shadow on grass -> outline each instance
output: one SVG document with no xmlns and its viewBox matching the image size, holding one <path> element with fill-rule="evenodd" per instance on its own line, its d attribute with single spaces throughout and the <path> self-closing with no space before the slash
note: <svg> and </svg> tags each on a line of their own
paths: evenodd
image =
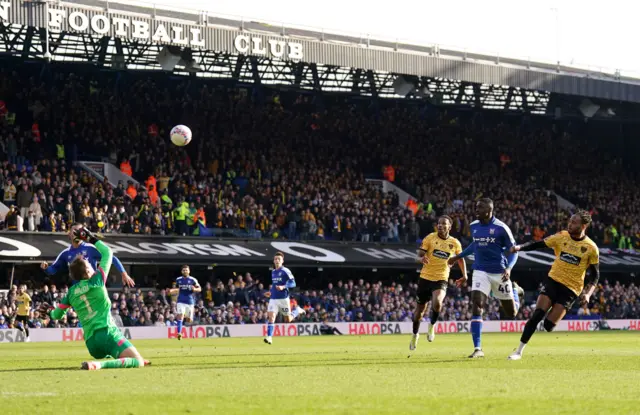
<svg viewBox="0 0 640 415">
<path fill-rule="evenodd" d="M 284 353 L 254 353 L 232 354 L 196 354 L 192 355 L 180 354 L 176 354 L 172 353 L 152 358 L 155 360 L 171 360 L 176 358 L 185 359 L 219 358 L 250 358 L 273 357 L 282 357 Z M 350 355 L 375 354 L 378 352 L 365 352 L 359 351 L 350 353 L 346 351 L 337 351 L 333 352 L 308 352 L 296 353 L 296 356 L 331 355 Z M 153 356 L 153 354 L 149 355 Z"/>
<path fill-rule="evenodd" d="M 28 372 L 49 371 L 71 371 L 75 370 L 79 371 L 81 370 L 79 366 L 75 367 L 59 367 L 51 368 L 53 367 L 46 368 L 48 367 L 42 368 L 36 368 L 32 367 L 28 368 L 3 369 L 0 369 L 0 373 L 24 372 Z"/>
<path fill-rule="evenodd" d="M 255 361 L 243 363 L 241 362 L 204 362 L 196 364 L 158 364 L 154 362 L 152 368 L 158 368 L 178 370 L 184 369 L 193 370 L 216 370 L 239 369 L 248 369 L 257 368 L 261 369 L 276 368 L 331 367 L 354 366 L 371 366 L 409 364 L 416 366 L 453 363 L 470 362 L 472 360 L 466 358 L 443 360 L 426 360 L 418 358 L 397 357 L 397 358 L 383 360 L 371 359 L 355 359 L 343 358 L 327 360 L 286 360 L 274 363 L 273 362 Z M 0 369 L 0 373 L 40 372 L 57 371 L 80 371 L 80 367 L 53 367 L 37 368 L 31 367 L 28 368 Z"/>
<path fill-rule="evenodd" d="M 256 362 L 248 362 L 244 364 L 239 362 L 208 362 L 195 365 L 178 365 L 164 366 L 176 369 L 203 370 L 249 369 L 254 368 L 264 369 L 275 368 L 310 368 L 312 367 L 371 366 L 409 364 L 417 366 L 452 363 L 470 362 L 472 360 L 464 358 L 445 360 L 423 360 L 407 358 L 400 358 L 384 360 L 358 359 L 347 359 L 319 360 L 312 361 L 306 360 L 296 361 L 286 360 L 278 363 Z"/>
</svg>

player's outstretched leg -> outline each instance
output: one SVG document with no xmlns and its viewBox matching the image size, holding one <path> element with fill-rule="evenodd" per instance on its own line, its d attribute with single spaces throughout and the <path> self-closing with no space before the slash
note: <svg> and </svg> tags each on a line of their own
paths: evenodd
<svg viewBox="0 0 640 415">
<path fill-rule="evenodd" d="M 551 299 L 545 295 L 540 295 L 537 300 L 535 311 L 525 325 L 521 338 L 519 347 L 507 358 L 510 360 L 520 360 L 522 356 L 525 347 L 532 336 L 535 332 L 539 324 L 545 317 L 552 303 Z"/>
<path fill-rule="evenodd" d="M 444 289 L 434 290 L 432 294 L 432 303 L 430 317 L 430 321 L 428 326 L 427 335 L 427 339 L 429 342 L 433 342 L 435 338 L 435 326 L 439 317 L 440 312 L 442 308 L 442 304 L 446 294 L 446 285 Z"/>
<path fill-rule="evenodd" d="M 25 337 L 25 342 L 29 342 L 30 340 L 29 333 L 30 335 L 29 330 L 26 319 L 21 318 L 23 317 L 18 316 L 16 319 L 15 328 L 22 332 Z"/>
<path fill-rule="evenodd" d="M 21 321 L 19 323 L 19 327 L 20 325 L 21 329 L 25 335 L 25 341 L 28 342 L 30 341 L 30 333 L 28 325 L 28 318 L 26 317 L 21 317 Z"/>
<path fill-rule="evenodd" d="M 409 347 L 410 351 L 416 350 L 419 339 L 419 329 L 421 324 L 421 320 L 423 317 L 426 307 L 426 303 L 422 304 L 418 303 L 415 310 L 413 318 L 413 332 Z"/>
<path fill-rule="evenodd" d="M 135 347 L 125 340 L 124 344 L 128 347 L 118 354 L 118 348 L 124 345 L 121 341 L 113 344 L 112 349 L 115 351 L 112 351 L 113 355 L 118 355 L 119 358 L 105 361 L 89 361 L 83 362 L 81 368 L 85 370 L 115 369 L 128 368 L 135 368 L 147 366 L 151 364 L 149 361 L 144 360 Z"/>
<path fill-rule="evenodd" d="M 484 304 L 486 304 L 487 295 L 480 291 L 474 290 L 472 293 L 472 303 L 473 301 L 472 311 L 471 332 L 474 345 L 474 352 L 468 358 L 475 358 L 484 357 L 484 353 L 482 349 L 481 341 L 481 337 L 483 321 L 482 319 Z"/>
<path fill-rule="evenodd" d="M 292 320 L 294 320 L 300 316 L 304 316 L 306 313 L 306 311 L 302 308 L 298 306 L 296 306 L 291 310 Z"/>
<path fill-rule="evenodd" d="M 82 363 L 82 369 L 87 370 L 112 369 L 119 368 L 135 368 L 142 367 L 146 364 L 144 360 L 139 360 L 135 358 L 119 358 L 111 360 L 103 361 L 90 361 Z"/>
<path fill-rule="evenodd" d="M 525 294 L 523 289 L 514 281 L 512 281 L 513 292 L 514 296 L 515 310 L 516 315 L 521 306 L 521 302 L 524 301 L 524 296 Z"/>
<path fill-rule="evenodd" d="M 180 340 L 181 340 L 182 336 L 183 320 L 184 318 L 183 314 L 177 314 L 176 318 L 177 326 L 177 339 Z"/>
<path fill-rule="evenodd" d="M 274 331 L 274 325 L 276 316 L 275 312 L 270 311 L 269 310 L 268 315 L 267 335 L 264 339 L 265 344 L 272 344 L 272 338 Z"/>
<path fill-rule="evenodd" d="M 502 308 L 507 319 L 513 319 L 515 318 L 520 307 L 520 296 L 518 291 L 522 291 L 523 294 L 525 292 L 513 282 L 509 280 L 501 284 L 500 283 L 500 287 L 501 291 L 499 296 Z"/>
<path fill-rule="evenodd" d="M 544 310 L 537 308 L 532 315 L 525 325 L 522 335 L 521 334 L 520 344 L 516 351 L 515 351 L 507 358 L 510 360 L 520 360 L 522 356 L 523 351 L 526 345 L 532 336 L 535 332 L 537 328 L 539 323 L 543 320 L 546 314 Z"/>
</svg>

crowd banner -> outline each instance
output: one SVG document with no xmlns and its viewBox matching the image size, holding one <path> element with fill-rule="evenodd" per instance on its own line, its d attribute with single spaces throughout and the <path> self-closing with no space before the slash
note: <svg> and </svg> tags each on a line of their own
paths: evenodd
<svg viewBox="0 0 640 415">
<path fill-rule="evenodd" d="M 412 333 L 412 322 L 353 322 L 351 323 L 309 323 L 275 324 L 274 337 L 287 337 L 333 335 L 385 335 L 402 334 L 407 335 Z M 247 325 L 216 325 L 183 327 L 183 338 L 190 339 L 260 337 L 266 336 L 268 326 L 261 324 L 251 324 Z M 640 331 L 640 320 L 618 319 L 614 320 L 563 320 L 555 328 L 555 332 L 580 332 L 614 330 Z M 63 342 L 84 341 L 82 328 L 70 328 L 50 329 L 31 329 L 30 340 L 34 342 Z M 177 327 L 155 326 L 147 327 L 125 327 L 121 329 L 125 337 L 132 340 L 151 339 L 175 339 L 177 335 Z M 483 333 L 521 333 L 527 321 L 484 321 Z M 436 334 L 470 333 L 470 321 L 447 321 L 437 323 L 435 330 Z M 25 336 L 18 329 L 1 329 L 0 334 L 0 343 L 25 342 Z M 422 333 L 426 332 L 426 323 L 421 328 Z M 544 330 L 541 323 L 538 328 L 539 332 Z"/>
<path fill-rule="evenodd" d="M 284 252 L 288 266 L 309 267 L 328 267 L 415 268 L 416 244 L 396 244 L 364 243 L 269 241 L 261 240 L 221 239 L 197 237 L 145 236 L 109 235 L 105 239 L 122 262 L 129 264 L 181 264 L 185 262 L 194 265 L 268 265 L 277 251 Z M 58 233 L 1 232 L 0 237 L 0 262 L 25 262 L 55 259 L 62 250 L 70 245 L 66 235 Z M 600 267 L 603 272 L 632 272 L 640 270 L 640 254 L 628 251 L 600 249 Z M 554 259 L 553 252 L 549 251 L 521 252 L 515 270 L 547 270 Z"/>
</svg>

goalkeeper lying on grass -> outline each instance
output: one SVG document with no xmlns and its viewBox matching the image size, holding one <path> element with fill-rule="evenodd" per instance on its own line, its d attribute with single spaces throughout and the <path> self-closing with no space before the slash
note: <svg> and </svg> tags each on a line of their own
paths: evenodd
<svg viewBox="0 0 640 415">
<path fill-rule="evenodd" d="M 79 255 L 69 266 L 70 277 L 79 282 L 70 288 L 67 294 L 50 314 L 52 319 L 59 320 L 64 316 L 70 307 L 74 309 L 83 328 L 85 343 L 90 354 L 97 359 L 111 357 L 115 360 L 82 362 L 82 369 L 91 370 L 114 368 L 136 368 L 151 364 L 142 358 L 137 350 L 122 334 L 113 321 L 111 315 L 111 303 L 104 285 L 112 263 L 113 251 L 88 229 L 83 227 L 74 231 L 74 238 L 94 244 L 102 256 L 97 272 L 93 270 L 88 261 Z M 47 304 L 43 304 L 44 311 L 52 308 Z"/>
</svg>

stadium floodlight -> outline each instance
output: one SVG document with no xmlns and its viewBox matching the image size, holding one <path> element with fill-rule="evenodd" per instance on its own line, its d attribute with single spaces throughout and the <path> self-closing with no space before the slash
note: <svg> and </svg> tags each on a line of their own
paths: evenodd
<svg viewBox="0 0 640 415">
<path fill-rule="evenodd" d="M 596 104 L 594 104 L 591 100 L 587 99 L 583 99 L 579 107 L 580 112 L 582 113 L 584 117 L 589 118 L 593 117 L 597 112 L 600 108 L 600 106 Z"/>
<path fill-rule="evenodd" d="M 164 71 L 172 71 L 181 59 L 180 54 L 175 52 L 171 50 L 172 48 L 168 46 L 164 46 L 158 54 L 156 59 Z"/>
<path fill-rule="evenodd" d="M 394 91 L 397 95 L 405 97 L 415 88 L 415 84 L 407 79 L 406 77 L 401 75 L 396 78 L 393 82 Z"/>
</svg>

